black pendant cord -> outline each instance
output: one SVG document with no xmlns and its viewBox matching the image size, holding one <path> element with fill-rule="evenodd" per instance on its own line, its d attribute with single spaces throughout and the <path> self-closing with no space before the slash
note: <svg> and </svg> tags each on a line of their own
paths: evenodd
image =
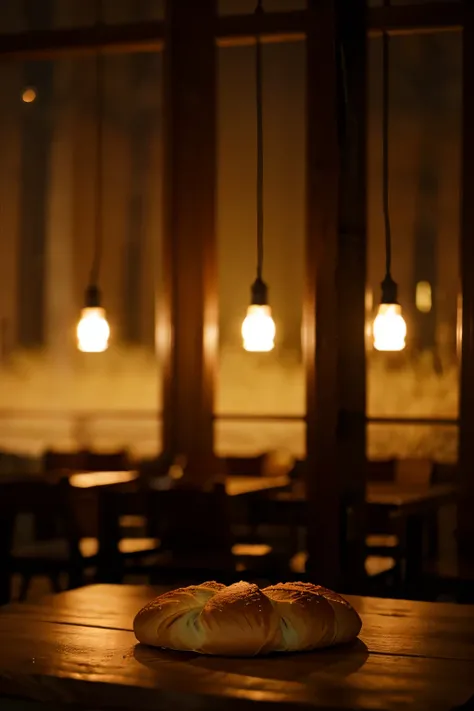
<svg viewBox="0 0 474 711">
<path fill-rule="evenodd" d="M 99 277 L 102 254 L 103 228 L 103 139 L 104 129 L 103 125 L 104 99 L 104 59 L 102 51 L 99 47 L 96 56 L 96 173 L 95 198 L 94 239 L 94 255 L 90 274 L 89 285 L 97 288 Z M 99 40 L 99 31 L 103 25 L 103 5 L 102 0 L 97 0 L 96 9 L 96 21 L 97 35 Z"/>
<path fill-rule="evenodd" d="M 262 281 L 264 250 L 263 242 L 264 230 L 264 196 L 263 192 L 264 184 L 264 155 L 263 132 L 263 97 L 262 74 L 262 47 L 260 30 L 259 26 L 256 37 L 256 60 L 255 64 L 256 80 L 256 107 L 257 129 L 257 192 L 256 196 L 257 200 L 257 280 Z M 263 1 L 259 0 L 255 12 L 259 25 L 261 25 L 260 21 L 263 15 Z"/>
<path fill-rule="evenodd" d="M 387 32 L 383 32 L 382 37 L 382 154 L 382 169 L 383 211 L 385 238 L 386 266 L 385 275 L 382 285 L 382 297 L 381 302 L 384 304 L 394 304 L 398 303 L 397 286 L 391 275 L 391 230 L 389 196 L 389 105 L 390 87 L 389 64 L 389 36 Z M 390 4 L 390 0 L 384 0 L 384 4 L 387 8 Z"/>
<path fill-rule="evenodd" d="M 382 38 L 382 79 L 383 87 L 382 110 L 382 157 L 383 209 L 385 236 L 386 262 L 386 276 L 391 276 L 391 229 L 389 209 L 389 93 L 390 89 L 389 82 L 389 35 L 384 31 Z"/>
</svg>

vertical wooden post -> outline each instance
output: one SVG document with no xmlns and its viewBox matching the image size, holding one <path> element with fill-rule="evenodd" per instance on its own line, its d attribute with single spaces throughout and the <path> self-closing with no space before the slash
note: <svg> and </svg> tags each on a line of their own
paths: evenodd
<svg viewBox="0 0 474 711">
<path fill-rule="evenodd" d="M 459 460 L 460 477 L 459 482 L 460 488 L 458 500 L 458 539 L 460 552 L 469 557 L 474 557 L 474 473 L 473 469 L 474 455 L 474 281 L 473 277 L 474 263 L 474 78 L 474 8 L 470 2 L 464 2 L 463 60 L 463 146 L 461 154 L 462 158 L 462 202 L 460 260 L 460 267 L 462 298 L 462 338 L 461 361 L 460 397 Z"/>
<path fill-rule="evenodd" d="M 336 460 L 337 396 L 337 302 L 336 273 L 337 265 L 339 169 L 336 50 L 336 17 L 334 0 L 309 0 L 308 7 L 307 51 L 307 210 L 306 289 L 304 307 L 304 353 L 306 365 L 307 407 L 307 493 L 309 514 L 308 537 L 308 572 L 317 574 L 317 581 L 329 586 L 337 585 L 340 577 L 339 544 L 340 523 L 339 506 L 340 485 Z"/>
<path fill-rule="evenodd" d="M 341 149 L 338 258 L 337 275 L 338 307 L 338 407 L 337 454 L 342 488 L 341 509 L 343 517 L 342 528 L 344 539 L 341 552 L 344 578 L 357 588 L 364 577 L 366 446 L 366 379 L 365 316 L 367 211 L 366 182 L 366 85 L 367 81 L 366 60 L 366 0 L 337 0 L 338 16 L 340 71 L 340 143 Z"/>
<path fill-rule="evenodd" d="M 307 485 L 309 514 L 308 569 L 324 585 L 340 585 L 346 559 L 342 556 L 348 537 L 359 541 L 363 535 L 361 513 L 364 497 L 365 422 L 365 346 L 364 342 L 365 244 L 365 45 L 364 2 L 357 0 L 353 9 L 349 0 L 310 0 L 308 7 L 307 70 L 307 281 L 304 318 L 305 352 L 307 383 Z M 352 530 L 347 529 L 347 511 L 351 512 Z"/>
<path fill-rule="evenodd" d="M 157 337 L 164 375 L 163 408 L 163 443 L 165 453 L 172 457 L 182 455 L 186 456 L 188 476 L 203 484 L 214 475 L 213 434 L 213 401 L 214 379 L 217 354 L 217 295 L 215 215 L 216 171 L 216 56 L 214 32 L 215 28 L 216 0 L 166 0 L 166 39 L 164 61 L 164 242 L 163 262 L 164 284 Z"/>
</svg>

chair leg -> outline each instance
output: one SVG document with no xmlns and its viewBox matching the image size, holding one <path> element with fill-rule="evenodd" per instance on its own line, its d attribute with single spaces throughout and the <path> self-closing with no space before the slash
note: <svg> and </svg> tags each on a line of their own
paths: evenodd
<svg viewBox="0 0 474 711">
<path fill-rule="evenodd" d="M 75 589 L 81 587 L 85 584 L 85 580 L 84 569 L 80 566 L 74 566 L 69 569 L 68 575 L 68 590 Z"/>
<path fill-rule="evenodd" d="M 61 585 L 60 583 L 59 574 L 50 574 L 49 577 L 50 582 L 52 588 L 55 593 L 58 593 L 62 591 Z"/>
<path fill-rule="evenodd" d="M 11 579 L 10 572 L 5 565 L 4 570 L 0 570 L 0 606 L 4 605 L 9 603 L 11 599 Z"/>
<path fill-rule="evenodd" d="M 31 576 L 24 573 L 21 577 L 20 582 L 19 597 L 19 601 L 22 602 L 26 600 L 31 580 Z"/>
</svg>

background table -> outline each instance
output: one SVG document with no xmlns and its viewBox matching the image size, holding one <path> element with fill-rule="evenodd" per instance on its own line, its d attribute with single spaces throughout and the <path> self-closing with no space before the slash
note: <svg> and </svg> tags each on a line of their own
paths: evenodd
<svg viewBox="0 0 474 711">
<path fill-rule="evenodd" d="M 288 476 L 284 475 L 280 476 L 247 476 L 229 475 L 225 477 L 225 487 L 227 495 L 232 496 L 244 496 L 261 492 L 275 491 L 286 487 L 290 485 L 291 481 Z"/>
<path fill-rule="evenodd" d="M 76 488 L 93 488 L 107 486 L 115 486 L 129 483 L 135 481 L 139 478 L 139 471 L 95 471 L 97 472 L 71 473 L 69 477 L 69 481 L 70 485 Z"/>
<path fill-rule="evenodd" d="M 134 614 L 155 594 L 152 588 L 137 586 L 93 586 L 48 597 L 34 605 L 11 605 L 0 612 L 0 706 L 7 709 L 5 697 L 42 701 L 51 707 L 75 704 L 84 708 L 146 711 L 170 709 L 182 710 L 239 709 L 261 708 L 289 711 L 299 704 L 302 708 L 370 711 L 392 711 L 409 708 L 419 711 L 448 711 L 474 700 L 474 607 L 354 597 L 350 599 L 363 618 L 363 629 L 358 642 L 352 646 L 319 652 L 248 660 L 219 658 L 169 652 L 137 645 L 131 628 Z"/>
</svg>

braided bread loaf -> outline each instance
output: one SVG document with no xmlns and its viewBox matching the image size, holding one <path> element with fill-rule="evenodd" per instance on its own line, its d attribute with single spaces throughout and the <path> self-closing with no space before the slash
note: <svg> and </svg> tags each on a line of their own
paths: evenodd
<svg viewBox="0 0 474 711">
<path fill-rule="evenodd" d="M 134 620 L 134 631 L 138 641 L 149 645 L 183 651 L 193 651 L 209 655 L 252 656 L 274 652 L 286 652 L 303 651 L 350 642 L 359 634 L 362 623 L 357 613 L 347 601 L 337 594 L 325 588 L 307 583 L 281 583 L 261 590 L 255 585 L 243 582 L 228 586 L 214 582 L 207 582 L 200 585 L 178 589 L 161 595 L 140 610 Z"/>
</svg>

